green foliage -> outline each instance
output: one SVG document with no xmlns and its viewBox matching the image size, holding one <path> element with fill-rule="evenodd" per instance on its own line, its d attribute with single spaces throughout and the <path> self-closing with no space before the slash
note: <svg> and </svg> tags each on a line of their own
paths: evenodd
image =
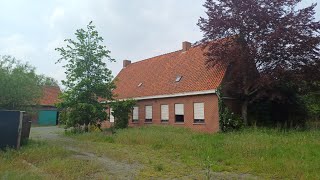
<svg viewBox="0 0 320 180">
<path fill-rule="evenodd" d="M 38 76 L 39 80 L 39 84 L 42 86 L 59 86 L 58 83 L 58 81 L 53 78 L 45 76 L 46 75 L 40 75 Z"/>
<path fill-rule="evenodd" d="M 65 47 L 57 48 L 55 49 L 60 53 L 61 57 L 57 62 L 60 63 L 64 61 L 68 62 L 62 67 L 66 68 L 66 81 L 62 81 L 62 84 L 67 88 L 61 96 L 62 102 L 57 105 L 64 110 L 64 115 L 62 115 L 62 121 L 69 127 L 77 127 L 81 125 L 85 125 L 85 131 L 88 131 L 88 124 L 97 124 L 107 118 L 107 115 L 105 111 L 106 107 L 105 105 L 99 102 L 99 98 L 112 100 L 112 89 L 115 87 L 112 81 L 113 77 L 104 60 L 105 58 L 111 62 L 115 60 L 109 56 L 110 51 L 106 49 L 106 46 L 102 45 L 103 39 L 95 29 L 95 26 L 90 22 L 87 26 L 87 30 L 79 29 L 75 32 L 76 40 L 68 39 L 64 40 L 69 44 Z"/>
<path fill-rule="evenodd" d="M 307 107 L 309 115 L 311 116 L 311 118 L 315 119 L 319 119 L 320 117 L 320 92 L 316 93 L 310 93 L 304 96 L 303 95 L 303 99 Z"/>
<path fill-rule="evenodd" d="M 218 97 L 219 115 L 219 123 L 220 129 L 222 132 L 226 132 L 230 131 L 237 130 L 241 129 L 244 125 L 243 119 L 238 115 L 237 115 L 229 110 L 229 109 L 225 104 L 223 101 L 222 97 L 221 88 L 218 88 L 217 93 Z"/>
<path fill-rule="evenodd" d="M 61 122 L 66 126 L 66 128 L 72 127 L 77 128 L 82 128 L 81 125 L 86 125 L 84 131 L 88 132 L 88 125 L 98 125 L 100 121 L 101 121 L 105 120 L 107 115 L 105 110 L 105 106 L 103 105 L 98 101 L 94 102 L 88 103 L 81 103 L 75 104 L 70 107 L 63 109 L 60 115 Z M 66 105 L 62 103 L 59 105 L 61 108 L 61 104 Z"/>
<path fill-rule="evenodd" d="M 27 63 L 22 63 L 13 57 L 9 56 L 0 56 L 0 108 L 6 109 L 25 110 L 27 105 L 35 105 L 42 95 L 41 82 L 41 77 L 35 73 L 35 68 Z"/>
<path fill-rule="evenodd" d="M 221 106 L 224 106 L 219 114 L 220 118 L 219 122 L 220 124 L 220 130 L 224 132 L 232 131 L 234 130 L 238 130 L 242 128 L 244 126 L 242 118 L 238 115 L 237 115 L 232 112 L 226 107 L 223 105 Z"/>
<path fill-rule="evenodd" d="M 275 90 L 264 91 L 269 95 L 268 99 L 260 99 L 256 101 L 251 102 L 248 113 L 250 117 L 251 124 L 256 126 L 273 127 L 280 127 L 284 129 L 293 128 L 298 129 L 305 128 L 307 117 L 308 116 L 307 111 L 306 104 L 298 93 L 296 88 L 294 88 L 294 82 L 288 80 L 287 82 L 282 82 L 280 85 L 276 86 Z M 283 95 L 278 94 L 286 94 L 288 98 L 279 98 Z M 269 98 L 275 99 L 270 101 Z"/>
<path fill-rule="evenodd" d="M 110 103 L 110 107 L 111 107 L 113 111 L 112 115 L 113 115 L 115 119 L 114 128 L 116 129 L 120 129 L 127 128 L 128 126 L 128 122 L 133 108 L 136 103 L 136 101 L 134 100 L 126 100 L 124 101 L 115 101 Z"/>
</svg>

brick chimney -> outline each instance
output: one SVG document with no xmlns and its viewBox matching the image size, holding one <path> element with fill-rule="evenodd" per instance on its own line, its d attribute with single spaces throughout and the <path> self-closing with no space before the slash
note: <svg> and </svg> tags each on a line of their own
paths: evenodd
<svg viewBox="0 0 320 180">
<path fill-rule="evenodd" d="M 191 47 L 191 43 L 187 41 L 183 41 L 185 42 L 182 42 L 182 50 L 183 52 L 188 51 Z"/>
<path fill-rule="evenodd" d="M 125 68 L 132 63 L 131 62 L 130 60 L 129 60 L 123 60 L 123 68 Z"/>
</svg>

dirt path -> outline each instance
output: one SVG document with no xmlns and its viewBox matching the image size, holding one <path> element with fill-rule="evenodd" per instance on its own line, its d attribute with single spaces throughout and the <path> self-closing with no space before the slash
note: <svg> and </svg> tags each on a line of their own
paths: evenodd
<svg viewBox="0 0 320 180">
<path fill-rule="evenodd" d="M 82 143 L 62 135 L 65 129 L 56 127 L 32 127 L 30 135 L 32 139 L 40 140 L 44 140 L 52 144 L 56 144 L 61 145 L 66 149 L 74 152 L 73 157 L 77 159 L 84 160 L 99 162 L 102 166 L 105 172 L 99 172 L 104 174 L 108 174 L 108 177 L 112 179 L 134 179 L 134 178 L 142 167 L 141 165 L 136 163 L 132 164 L 129 164 L 125 162 L 116 161 L 109 157 L 104 156 L 100 156 L 92 152 L 86 151 L 78 147 L 77 145 Z M 94 179 L 100 175 L 96 174 L 93 178 Z"/>
<path fill-rule="evenodd" d="M 32 127 L 31 129 L 30 136 L 32 139 L 49 140 L 57 140 L 64 137 L 60 136 L 63 134 L 64 130 L 63 128 L 59 128 L 55 126 L 49 126 L 47 127 Z"/>
</svg>

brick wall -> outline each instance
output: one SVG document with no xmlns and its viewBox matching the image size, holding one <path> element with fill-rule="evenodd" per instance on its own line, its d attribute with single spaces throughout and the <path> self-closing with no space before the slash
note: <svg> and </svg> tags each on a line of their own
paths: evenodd
<svg viewBox="0 0 320 180">
<path fill-rule="evenodd" d="M 136 126 L 140 126 L 152 124 L 161 125 L 170 125 L 183 127 L 187 127 L 198 131 L 207 132 L 215 132 L 219 131 L 218 105 L 218 100 L 216 95 L 213 94 L 209 95 L 202 95 L 181 97 L 146 100 L 142 100 L 137 102 L 137 106 L 139 107 L 139 120 L 137 123 L 133 123 L 130 119 L 129 126 Z M 205 123 L 194 123 L 194 117 L 193 104 L 198 102 L 204 103 L 204 107 Z M 184 104 L 184 123 L 175 123 L 175 117 L 174 106 L 178 103 Z M 160 109 L 162 104 L 166 104 L 169 105 L 169 121 L 166 123 L 161 122 L 161 113 Z M 152 105 L 152 123 L 145 123 L 145 105 Z"/>
<path fill-rule="evenodd" d="M 107 120 L 108 121 L 104 121 L 101 123 L 101 127 L 104 128 L 111 128 L 109 127 L 113 126 L 114 123 L 111 123 L 111 122 Z M 109 112 L 108 111 L 108 113 L 109 113 Z"/>
</svg>

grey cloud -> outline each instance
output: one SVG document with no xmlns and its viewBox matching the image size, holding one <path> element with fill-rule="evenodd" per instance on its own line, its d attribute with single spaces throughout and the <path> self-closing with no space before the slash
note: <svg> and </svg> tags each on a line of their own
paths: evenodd
<svg viewBox="0 0 320 180">
<path fill-rule="evenodd" d="M 61 65 L 55 63 L 59 56 L 54 50 L 54 48 L 63 45 L 63 39 L 68 38 L 74 38 L 74 31 L 79 28 L 84 28 L 89 21 L 93 20 L 100 34 L 105 40 L 105 44 L 111 52 L 111 56 L 118 61 L 108 65 L 115 75 L 122 69 L 122 59 L 130 59 L 134 61 L 140 60 L 168 52 L 177 50 L 181 48 L 181 42 L 186 40 L 194 42 L 202 38 L 202 34 L 196 24 L 199 17 L 204 15 L 205 9 L 201 6 L 206 0 L 106 0 L 55 0 L 51 1 L 35 0 L 26 1 L 18 0 L 4 0 L 1 5 L 0 10 L 0 23 L 2 27 L 0 34 L 0 53 L 4 53 L 1 49 L 10 48 L 13 55 L 21 56 L 37 67 L 39 72 L 50 75 L 59 80 L 64 79 L 64 74 Z M 16 34 L 20 34 L 24 38 L 19 42 L 12 41 L 4 43 L 4 39 L 11 37 Z M 22 44 L 26 45 L 23 47 L 29 51 L 24 53 L 18 46 Z M 316 0 L 310 0 L 308 4 L 318 1 Z M 319 13 L 320 7 L 318 4 L 317 10 Z"/>
</svg>

